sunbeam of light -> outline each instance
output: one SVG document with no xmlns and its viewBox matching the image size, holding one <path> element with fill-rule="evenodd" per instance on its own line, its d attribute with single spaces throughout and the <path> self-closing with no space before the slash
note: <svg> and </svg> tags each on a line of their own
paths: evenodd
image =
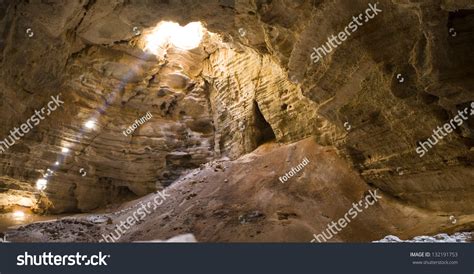
<svg viewBox="0 0 474 274">
<path fill-rule="evenodd" d="M 108 107 L 114 102 L 118 95 L 124 91 L 126 85 L 134 75 L 135 71 L 138 71 L 147 62 L 144 60 L 147 53 L 162 50 L 169 44 L 181 50 L 189 50 L 198 47 L 202 40 L 204 29 L 200 22 L 192 22 L 183 27 L 176 23 L 170 22 L 161 22 L 146 38 L 146 46 L 142 56 L 138 58 L 139 62 L 135 64 L 131 65 L 138 69 L 130 69 L 121 81 L 118 86 L 105 96 L 105 100 L 88 120 L 84 123 L 82 128 L 77 134 L 74 141 L 80 144 L 86 133 L 98 127 L 98 122 L 101 115 L 106 113 Z M 52 167 L 49 167 L 53 175 L 58 170 L 70 151 L 73 147 L 68 145 L 61 148 L 62 155 L 58 156 Z M 43 191 L 46 187 L 48 182 L 44 177 L 37 180 L 36 186 L 38 190 Z M 90 140 L 89 144 L 85 144 L 75 156 L 79 156 L 82 151 L 93 143 L 96 137 L 100 136 L 100 130 Z M 67 173 L 76 165 L 74 163 L 64 172 Z M 105 128 L 107 124 L 100 126 Z"/>
<path fill-rule="evenodd" d="M 200 22 L 192 22 L 183 27 L 174 22 L 165 21 L 158 24 L 150 33 L 145 36 L 145 45 L 144 50 L 157 55 L 162 55 L 161 53 L 166 50 L 166 47 L 170 44 L 175 47 L 182 50 L 190 50 L 199 46 L 202 40 L 204 32 L 204 28 Z"/>
</svg>

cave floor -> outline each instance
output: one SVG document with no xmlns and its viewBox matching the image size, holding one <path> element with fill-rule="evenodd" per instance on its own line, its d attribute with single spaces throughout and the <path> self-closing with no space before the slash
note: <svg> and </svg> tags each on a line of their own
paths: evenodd
<svg viewBox="0 0 474 274">
<path fill-rule="evenodd" d="M 147 241 L 170 238 L 179 234 L 192 233 L 199 242 L 310 242 L 314 234 L 320 234 L 332 220 L 339 220 L 352 206 L 352 202 L 362 199 L 370 188 L 348 164 L 336 154 L 335 148 L 319 146 L 311 137 L 289 145 L 266 143 L 253 152 L 232 161 L 225 159 L 217 160 L 190 171 L 164 190 L 167 197 L 144 218 L 121 233 L 118 242 Z M 452 233 L 460 231 L 471 231 L 474 224 L 474 215 L 458 216 L 455 224 L 451 223 L 445 214 L 414 207 L 377 190 L 382 197 L 378 202 L 363 211 L 329 241 L 334 242 L 366 242 L 380 239 L 387 235 L 395 235 L 405 240 L 418 235 L 433 235 L 439 233 Z M 8 231 L 8 239 L 14 242 L 96 242 L 114 231 L 116 226 L 129 217 L 142 205 L 156 201 L 157 194 L 153 193 L 139 199 L 109 208 L 107 213 L 70 216 L 51 221 L 24 225 Z M 298 165 L 306 157 L 310 163 L 283 184 L 278 178 Z"/>
</svg>

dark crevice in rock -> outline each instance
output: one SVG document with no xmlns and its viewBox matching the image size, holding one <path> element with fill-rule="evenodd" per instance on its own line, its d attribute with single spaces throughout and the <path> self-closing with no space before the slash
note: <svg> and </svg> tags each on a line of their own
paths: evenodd
<svg viewBox="0 0 474 274">
<path fill-rule="evenodd" d="M 261 112 L 257 102 L 254 101 L 255 128 L 256 132 L 255 135 L 256 145 L 259 146 L 265 143 L 270 141 L 274 141 L 276 138 L 271 126 L 266 120 Z"/>
</svg>

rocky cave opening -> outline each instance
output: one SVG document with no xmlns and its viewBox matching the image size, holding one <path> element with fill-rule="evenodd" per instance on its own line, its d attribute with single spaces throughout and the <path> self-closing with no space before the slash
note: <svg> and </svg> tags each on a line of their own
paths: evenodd
<svg viewBox="0 0 474 274">
<path fill-rule="evenodd" d="M 374 241 L 393 234 L 403 239 L 440 233 L 470 233 L 474 225 L 473 122 L 468 120 L 420 156 L 417 149 L 441 125 L 455 118 L 459 111 L 473 107 L 474 5 L 451 1 L 421 3 L 380 0 L 384 13 L 363 26 L 351 37 L 317 64 L 311 60 L 312 50 L 325 42 L 328 36 L 342 29 L 355 11 L 365 10 L 365 1 L 296 1 L 282 0 L 249 2 L 229 1 L 157 1 L 153 3 L 126 1 L 85 1 L 76 2 L 0 1 L 0 91 L 2 122 L 0 144 L 0 233 L 6 233 L 11 241 L 40 242 L 97 242 L 112 237 L 114 241 L 151 241 L 188 233 L 205 242 L 256 241 L 308 242 L 332 221 L 344 216 L 351 204 L 376 190 L 383 197 L 330 239 L 337 242 Z M 127 220 L 142 206 L 150 211 L 122 234 L 114 233 L 118 224 Z"/>
<path fill-rule="evenodd" d="M 265 119 L 258 106 L 257 102 L 254 101 L 254 112 L 255 128 L 256 132 L 255 136 L 256 140 L 256 145 L 257 147 L 265 143 L 272 141 L 274 141 L 276 138 L 271 126 Z"/>
</svg>

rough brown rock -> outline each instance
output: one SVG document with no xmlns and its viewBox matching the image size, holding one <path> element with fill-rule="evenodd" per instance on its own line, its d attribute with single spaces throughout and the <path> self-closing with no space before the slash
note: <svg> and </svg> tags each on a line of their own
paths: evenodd
<svg viewBox="0 0 474 274">
<path fill-rule="evenodd" d="M 319 144 L 335 147 L 339 156 L 347 161 L 368 186 L 379 188 L 385 195 L 414 207 L 446 215 L 469 215 L 474 213 L 473 119 L 467 121 L 421 158 L 414 152 L 418 142 L 427 139 L 436 127 L 441 126 L 474 100 L 473 81 L 474 4 L 470 1 L 439 0 L 435 1 L 381 0 L 379 5 L 383 12 L 365 24 L 345 42 L 315 65 L 310 60 L 311 48 L 321 46 L 330 35 L 342 31 L 354 15 L 364 11 L 369 2 L 333 0 L 307 1 L 158 1 L 152 2 L 111 1 L 82 1 L 78 3 L 0 1 L 0 98 L 2 123 L 0 136 L 5 136 L 49 101 L 50 96 L 60 93 L 65 102 L 63 107 L 55 112 L 0 157 L 0 206 L 9 211 L 16 205 L 35 204 L 34 210 L 56 212 L 88 211 L 147 194 L 170 184 L 187 171 L 223 156 L 235 159 L 271 140 L 289 145 L 312 135 Z M 142 36 L 164 19 L 184 24 L 200 20 L 208 30 L 200 47 L 186 52 L 170 49 L 166 57 L 160 60 L 142 51 Z M 41 199 L 34 187 L 35 181 L 60 158 L 61 162 Z M 128 137 L 121 133 L 149 110 L 154 116 Z M 84 130 L 84 123 L 91 118 L 97 119 L 97 130 Z M 67 144 L 71 150 L 66 158 L 62 158 L 61 148 Z M 397 79 L 398 73 L 405 79 L 402 84 Z M 133 30 L 135 26 L 142 32 L 137 36 Z M 35 33 L 28 38 L 28 27 Z M 81 177 L 81 167 L 88 173 Z"/>
</svg>

